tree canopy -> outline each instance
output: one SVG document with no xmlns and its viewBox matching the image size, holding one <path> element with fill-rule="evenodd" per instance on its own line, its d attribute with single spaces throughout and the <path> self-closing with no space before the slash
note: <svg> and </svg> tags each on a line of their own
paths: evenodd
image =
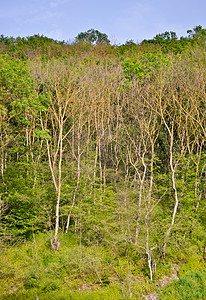
<svg viewBox="0 0 206 300">
<path fill-rule="evenodd" d="M 107 35 L 104 33 L 99 32 L 98 30 L 90 29 L 88 31 L 79 33 L 75 39 L 78 41 L 82 41 L 93 44 L 102 43 L 109 44 L 110 42 Z"/>
</svg>

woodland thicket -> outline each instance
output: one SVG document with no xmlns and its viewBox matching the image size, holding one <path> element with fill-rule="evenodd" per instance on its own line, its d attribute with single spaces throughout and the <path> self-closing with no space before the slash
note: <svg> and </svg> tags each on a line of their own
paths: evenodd
<svg viewBox="0 0 206 300">
<path fill-rule="evenodd" d="M 79 34 L 74 43 L 59 42 L 40 35 L 24 38 L 0 37 L 0 246 L 2 270 L 0 270 L 1 294 L 11 299 L 20 293 L 22 299 L 30 299 L 37 294 L 56 293 L 52 299 L 76 299 L 74 294 L 67 297 L 60 292 L 66 287 L 71 291 L 87 289 L 91 287 L 108 289 L 113 285 L 113 299 L 140 297 L 155 288 L 151 282 L 172 271 L 172 263 L 185 264 L 191 256 L 197 269 L 202 271 L 206 255 L 206 147 L 206 30 L 198 26 L 188 32 L 188 36 L 178 39 L 174 32 L 160 34 L 151 40 L 145 40 L 139 44 L 129 41 L 122 45 L 111 45 L 106 35 L 93 30 Z M 93 299 L 107 299 L 106 293 L 101 297 L 96 295 Z"/>
</svg>

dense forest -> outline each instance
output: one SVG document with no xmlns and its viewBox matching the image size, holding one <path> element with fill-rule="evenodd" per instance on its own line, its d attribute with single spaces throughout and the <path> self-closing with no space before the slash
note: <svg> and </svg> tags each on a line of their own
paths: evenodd
<svg viewBox="0 0 206 300">
<path fill-rule="evenodd" d="M 0 261 L 0 299 L 158 299 L 206 299 L 206 147 L 206 29 L 198 26 L 187 32 L 187 36 L 178 38 L 175 32 L 166 32 L 136 44 L 133 40 L 121 45 L 111 45 L 107 35 L 93 29 L 80 33 L 73 42 L 58 41 L 39 35 L 18 38 L 0 36 Z"/>
</svg>

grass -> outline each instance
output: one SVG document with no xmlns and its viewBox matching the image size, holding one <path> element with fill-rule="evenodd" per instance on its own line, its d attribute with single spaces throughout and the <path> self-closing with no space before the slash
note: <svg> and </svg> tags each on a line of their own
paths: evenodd
<svg viewBox="0 0 206 300">
<path fill-rule="evenodd" d="M 189 300 L 206 299 L 206 272 L 195 271 L 182 277 L 178 280 L 175 281 L 165 288 L 161 294 L 160 295 L 159 299 L 164 300 L 180 300 L 178 299 L 185 300 Z"/>
<path fill-rule="evenodd" d="M 3 249 L 0 256 L 0 299 L 36 299 L 37 294 L 40 300 L 47 299 L 62 299 L 95 300 L 102 299 L 106 300 L 137 299 L 142 299 L 143 295 L 149 294 L 158 290 L 158 278 L 170 273 L 171 271 L 171 264 L 166 261 L 159 263 L 154 282 L 149 281 L 148 272 L 147 261 L 138 254 L 134 249 L 130 251 L 128 256 L 125 256 L 116 250 L 109 247 L 97 245 L 84 245 L 79 243 L 79 236 L 74 234 L 63 235 L 60 237 L 61 243 L 59 251 L 52 251 L 50 248 L 50 237 L 46 234 L 40 233 L 35 235 L 33 239 L 20 244 Z M 193 291 L 196 290 L 196 295 L 205 295 L 205 287 L 201 288 L 201 282 L 206 281 L 203 263 L 199 264 L 197 258 L 194 258 L 193 265 L 189 259 L 180 270 L 181 276 L 191 276 L 181 281 L 175 282 L 161 293 L 161 299 L 182 299 L 183 292 L 180 287 L 184 286 L 186 291 L 191 286 Z M 196 275 L 186 275 L 192 270 L 196 270 Z"/>
<path fill-rule="evenodd" d="M 177 300 L 181 299 L 182 300 L 187 300 L 206 299 L 206 262 L 203 260 L 201 260 L 202 254 L 198 255 L 193 250 L 193 255 L 189 252 L 190 256 L 187 257 L 178 272 L 179 280 L 175 280 L 169 285 L 163 289 L 159 296 L 159 299 L 163 300 L 168 300 L 172 299 Z"/>
<path fill-rule="evenodd" d="M 44 234 L 38 234 L 34 239 L 16 246 L 9 247 L 3 251 L 0 256 L 0 262 L 1 266 L 0 273 L 0 299 L 36 299 L 36 294 L 41 299 L 111 299 L 111 294 L 114 299 L 122 299 L 123 295 L 122 291 L 127 271 L 127 267 L 126 260 L 121 262 L 115 259 L 115 254 L 104 247 L 96 246 L 80 246 L 78 239 L 74 234 L 61 237 L 61 246 L 59 251 L 55 252 L 50 249 L 50 237 Z"/>
<path fill-rule="evenodd" d="M 65 288 L 61 290 L 51 290 L 48 292 L 42 292 L 37 290 L 27 291 L 23 293 L 19 293 L 18 295 L 9 295 L 1 297 L 0 299 L 11 300 L 19 299 L 22 300 L 34 299 L 36 300 L 37 296 L 42 300 L 54 299 L 55 300 L 65 300 L 69 299 L 74 300 L 99 300 L 103 299 L 107 300 L 116 299 L 120 300 L 125 298 L 122 296 L 121 291 L 118 286 L 113 286 L 111 287 L 103 288 L 99 290 L 91 291 L 76 292 L 72 292 L 68 289 Z"/>
</svg>

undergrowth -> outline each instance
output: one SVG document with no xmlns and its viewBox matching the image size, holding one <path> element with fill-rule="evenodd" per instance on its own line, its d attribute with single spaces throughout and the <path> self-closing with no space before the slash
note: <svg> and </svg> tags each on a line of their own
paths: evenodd
<svg viewBox="0 0 206 300">
<path fill-rule="evenodd" d="M 158 290 L 158 280 L 163 276 L 172 272 L 172 266 L 170 262 L 166 260 L 158 262 L 157 269 L 153 282 L 149 281 L 149 276 L 146 257 L 142 256 L 133 248 L 129 249 L 127 256 L 123 255 L 122 249 L 117 247 L 110 247 L 103 245 L 87 245 L 79 242 L 79 236 L 74 234 L 63 235 L 60 237 L 61 245 L 59 251 L 52 251 L 50 247 L 50 236 L 44 233 L 40 233 L 33 236 L 32 240 L 23 242 L 18 245 L 11 245 L 1 249 L 0 258 L 0 299 L 36 299 L 38 295 L 40 300 L 52 299 L 95 300 L 102 299 L 106 300 L 134 299 L 142 299 L 143 295 L 149 294 Z M 206 280 L 206 273 L 203 272 L 204 268 L 204 262 L 198 263 L 199 255 L 192 260 L 188 259 L 179 271 L 182 277 L 179 281 L 174 283 L 166 289 L 161 295 L 162 299 L 184 299 L 175 297 L 184 296 L 185 291 L 191 286 L 193 291 L 196 289 L 196 295 L 205 295 L 205 286 L 201 287 L 201 283 Z M 197 270 L 191 275 L 186 275 L 192 270 Z M 193 299 L 202 299 L 200 298 L 190 298 Z"/>
</svg>

